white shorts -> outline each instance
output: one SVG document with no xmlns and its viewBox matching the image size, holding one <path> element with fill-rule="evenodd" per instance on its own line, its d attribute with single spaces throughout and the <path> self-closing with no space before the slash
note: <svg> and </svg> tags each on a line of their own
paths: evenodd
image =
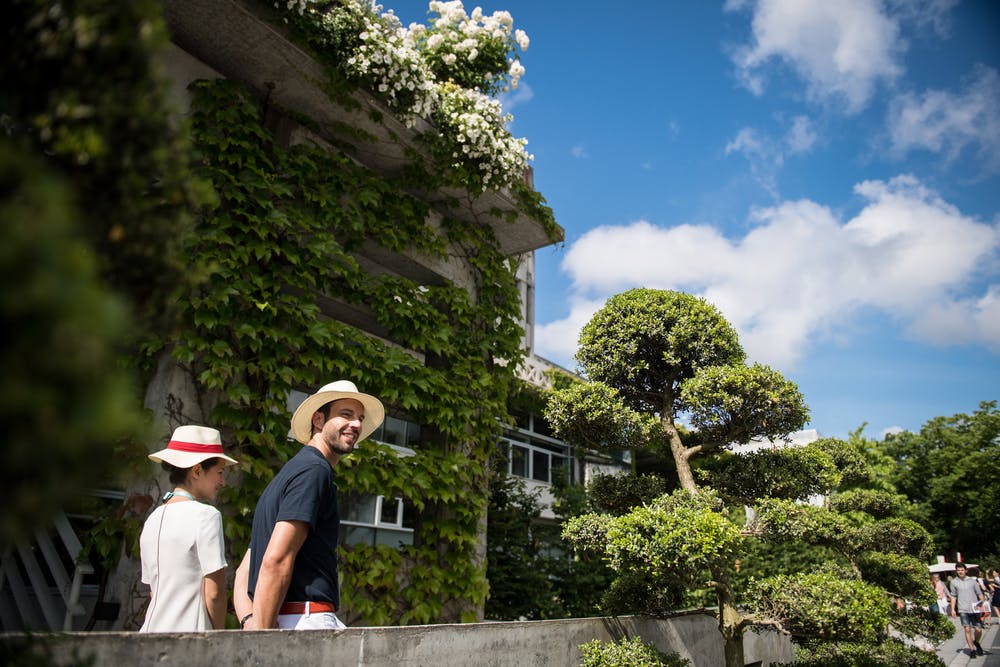
<svg viewBox="0 0 1000 667">
<path fill-rule="evenodd" d="M 343 629 L 347 627 L 342 623 L 334 612 L 316 612 L 308 614 L 286 614 L 277 616 L 278 629 L 293 630 Z"/>
</svg>

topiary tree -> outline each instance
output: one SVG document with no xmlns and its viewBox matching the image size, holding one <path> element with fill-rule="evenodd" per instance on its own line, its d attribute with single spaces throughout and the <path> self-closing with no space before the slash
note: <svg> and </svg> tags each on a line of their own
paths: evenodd
<svg viewBox="0 0 1000 667">
<path fill-rule="evenodd" d="M 690 661 L 681 657 L 675 653 L 667 654 L 660 651 L 651 644 L 642 642 L 638 637 L 632 637 L 610 642 L 603 642 L 596 640 L 580 645 L 582 657 L 581 667 L 689 667 Z"/>
<path fill-rule="evenodd" d="M 734 330 L 714 307 L 698 298 L 676 292 L 638 288 L 611 298 L 583 330 L 578 358 L 591 384 L 555 391 L 546 414 L 559 436 L 607 447 L 635 447 L 664 438 L 669 443 L 681 489 L 618 514 L 590 514 L 570 521 L 564 534 L 580 548 L 601 552 L 619 576 L 606 599 L 608 605 L 629 602 L 633 611 L 654 612 L 682 601 L 676 586 L 713 591 L 718 607 L 719 628 L 725 642 L 726 666 L 743 666 L 742 634 L 747 627 L 771 625 L 792 633 L 797 639 L 849 640 L 872 643 L 885 639 L 894 597 L 922 600 L 930 594 L 915 556 L 924 555 L 930 539 L 919 525 L 891 516 L 892 500 L 870 493 L 843 494 L 835 509 L 801 504 L 804 499 L 866 481 L 867 471 L 862 454 L 841 441 L 825 440 L 808 446 L 731 455 L 727 446 L 757 438 L 781 439 L 804 424 L 809 413 L 796 386 L 765 365 L 748 366 Z M 740 606 L 732 581 L 741 556 L 748 552 L 750 540 L 800 540 L 831 547 L 845 559 L 841 569 L 791 573 L 751 583 Z M 756 518 L 747 524 L 742 507 L 756 507 Z M 677 424 L 682 418 L 691 426 L 685 433 Z"/>
</svg>

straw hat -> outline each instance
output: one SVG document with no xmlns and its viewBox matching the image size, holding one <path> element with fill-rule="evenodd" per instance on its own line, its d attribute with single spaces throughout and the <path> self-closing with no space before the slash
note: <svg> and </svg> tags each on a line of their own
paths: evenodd
<svg viewBox="0 0 1000 667">
<path fill-rule="evenodd" d="M 325 385 L 314 394 L 305 399 L 296 410 L 292 418 L 291 425 L 292 433 L 296 440 L 303 444 L 309 443 L 312 436 L 312 416 L 321 407 L 327 403 L 340 399 L 350 398 L 358 401 L 363 405 L 365 418 L 362 422 L 361 431 L 357 442 L 364 440 L 378 428 L 384 419 L 384 408 L 381 402 L 373 396 L 359 392 L 353 382 L 346 380 L 339 380 Z"/>
<path fill-rule="evenodd" d="M 236 464 L 236 460 L 224 454 L 219 431 L 208 427 L 193 425 L 185 425 L 176 428 L 166 448 L 148 455 L 148 458 L 156 462 L 165 462 L 177 468 L 189 468 L 205 460 L 213 458 L 221 458 L 226 466 Z"/>
</svg>

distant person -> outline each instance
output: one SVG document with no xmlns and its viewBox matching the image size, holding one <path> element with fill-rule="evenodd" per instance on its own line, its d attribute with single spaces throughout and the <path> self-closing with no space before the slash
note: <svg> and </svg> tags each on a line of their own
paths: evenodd
<svg viewBox="0 0 1000 667">
<path fill-rule="evenodd" d="M 931 573 L 931 582 L 937 599 L 936 606 L 939 613 L 947 616 L 949 612 L 949 598 L 946 584 L 941 579 L 939 573 Z"/>
<path fill-rule="evenodd" d="M 951 616 L 960 616 L 968 647 L 970 656 L 980 656 L 984 654 L 983 650 L 979 642 L 982 636 L 983 626 L 982 618 L 975 606 L 985 597 L 978 581 L 974 578 L 967 577 L 967 566 L 960 562 L 955 564 L 956 577 L 952 579 L 950 584 L 951 606 Z"/>
<path fill-rule="evenodd" d="M 990 589 L 991 606 L 992 614 L 998 617 L 998 623 L 1000 623 L 1000 571 L 992 568 L 989 572 L 988 585 Z"/>
<path fill-rule="evenodd" d="M 214 502 L 220 489 L 225 485 L 224 468 L 237 462 L 223 453 L 219 431 L 203 426 L 185 425 L 175 430 L 166 448 L 148 456 L 168 472 L 173 489 L 164 496 L 163 503 L 153 511 L 145 522 L 140 538 L 141 580 L 150 586 L 150 600 L 140 632 L 179 632 L 221 629 L 225 627 L 226 605 L 225 551 L 221 513 L 208 503 Z"/>
<path fill-rule="evenodd" d="M 337 547 L 340 522 L 333 471 L 338 461 L 378 428 L 384 417 L 384 407 L 377 398 L 359 392 L 353 382 L 341 380 L 326 385 L 299 406 L 292 418 L 291 427 L 293 436 L 304 445 L 282 468 L 265 489 L 255 508 L 250 547 L 236 576 L 236 585 L 242 588 L 245 568 L 247 597 L 234 591 L 235 606 L 243 629 L 336 629 L 345 627 L 336 615 L 340 602 L 337 560 Z M 247 609 L 247 599 L 252 600 L 251 610 L 241 616 L 241 610 Z"/>
</svg>

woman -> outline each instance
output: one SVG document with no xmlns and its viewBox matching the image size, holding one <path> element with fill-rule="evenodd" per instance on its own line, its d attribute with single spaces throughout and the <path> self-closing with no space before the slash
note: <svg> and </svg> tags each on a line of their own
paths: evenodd
<svg viewBox="0 0 1000 667">
<path fill-rule="evenodd" d="M 937 610 L 940 614 L 949 615 L 949 599 L 946 585 L 940 578 L 939 573 L 931 573 L 931 582 L 935 592 Z"/>
<path fill-rule="evenodd" d="M 223 453 L 219 431 L 208 427 L 187 425 L 176 428 L 166 448 L 148 456 L 168 472 L 173 489 L 163 497 L 164 502 L 146 519 L 140 539 L 142 581 L 150 586 L 150 601 L 141 632 L 168 632 L 199 631 L 224 628 L 226 612 L 225 554 L 221 513 L 210 505 L 225 484 L 224 468 L 237 462 Z"/>
<path fill-rule="evenodd" d="M 988 594 L 991 599 L 991 607 L 992 613 L 1000 619 L 1000 572 L 996 569 L 991 569 L 989 573 L 988 586 L 990 590 Z"/>
</svg>

